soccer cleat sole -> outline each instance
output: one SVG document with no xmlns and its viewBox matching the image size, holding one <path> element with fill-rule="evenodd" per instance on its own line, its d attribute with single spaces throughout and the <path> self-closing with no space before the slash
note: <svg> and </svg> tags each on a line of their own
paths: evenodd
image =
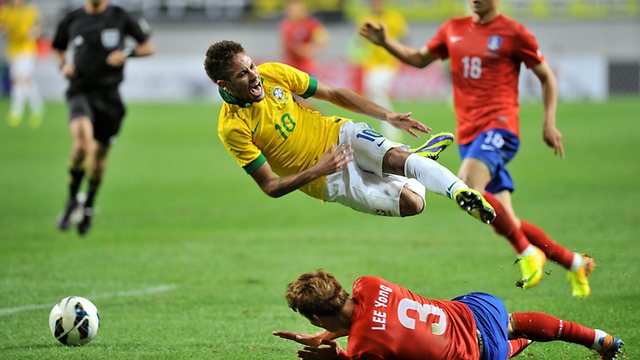
<svg viewBox="0 0 640 360">
<path fill-rule="evenodd" d="M 455 201 L 460 207 L 472 216 L 478 219 L 484 223 L 489 224 L 495 219 L 496 215 L 495 211 L 491 205 L 485 200 L 482 197 L 479 193 L 470 189 L 466 189 L 460 191 L 455 194 Z"/>
</svg>

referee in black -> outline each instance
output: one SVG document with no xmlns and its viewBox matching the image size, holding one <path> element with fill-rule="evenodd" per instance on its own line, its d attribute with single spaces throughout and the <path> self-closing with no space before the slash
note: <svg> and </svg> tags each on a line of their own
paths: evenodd
<svg viewBox="0 0 640 360">
<path fill-rule="evenodd" d="M 68 13 L 58 25 L 53 42 L 53 46 L 62 73 L 70 81 L 66 96 L 69 112 L 69 123 L 72 140 L 69 173 L 69 196 L 63 212 L 58 219 L 58 229 L 67 230 L 72 226 L 72 215 L 76 209 L 81 210 L 82 217 L 77 229 L 81 236 L 89 231 L 94 214 L 94 200 L 104 175 L 108 153 L 119 131 L 125 112 L 125 108 L 119 92 L 119 86 L 123 79 L 123 68 L 126 60 L 131 57 L 142 57 L 152 55 L 155 51 L 155 46 L 150 37 L 150 28 L 143 19 L 137 20 L 120 7 L 107 4 L 109 0 L 86 0 L 83 6 Z M 84 203 L 78 202 L 77 195 L 86 173 L 88 180 L 88 190 Z M 125 46 L 127 37 L 134 38 L 135 46 Z"/>
</svg>

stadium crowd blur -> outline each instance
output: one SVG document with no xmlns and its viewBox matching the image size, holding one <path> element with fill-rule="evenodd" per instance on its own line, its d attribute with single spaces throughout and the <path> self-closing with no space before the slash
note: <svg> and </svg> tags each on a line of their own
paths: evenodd
<svg viewBox="0 0 640 360">
<path fill-rule="evenodd" d="M 277 25 L 283 19 L 286 0 L 110 0 L 111 4 L 121 6 L 151 23 L 158 46 L 158 56 L 128 70 L 138 72 L 127 78 L 144 77 L 155 80 L 154 92 L 125 83 L 124 91 L 130 99 L 146 99 L 152 95 L 160 100 L 215 96 L 201 70 L 202 51 L 211 42 L 227 38 L 243 42 L 260 61 L 282 60 Z M 530 27 L 537 35 L 539 42 L 559 80 L 561 99 L 605 100 L 611 94 L 640 95 L 640 48 L 627 45 L 640 37 L 640 6 L 638 0 L 576 0 L 572 1 L 542 0 L 514 0 L 501 2 L 501 11 Z M 331 39 L 318 57 L 317 77 L 327 83 L 357 89 L 362 87 L 357 65 L 348 60 L 349 43 L 355 32 L 353 24 L 368 7 L 371 0 L 307 0 L 306 4 L 311 14 L 325 24 Z M 412 30 L 407 42 L 415 46 L 420 45 L 434 34 L 440 23 L 453 16 L 464 16 L 469 14 L 466 1 L 434 0 L 387 0 L 384 4 L 394 8 L 406 18 Z M 445 66 L 419 71 L 403 66 L 397 74 L 391 92 L 393 99 L 445 99 L 451 91 Z M 68 10 L 81 4 L 83 0 L 28 0 L 39 7 L 46 24 L 45 38 L 52 36 L 53 27 Z M 44 98 L 61 100 L 62 88 L 54 86 L 57 70 L 42 57 L 36 75 L 40 81 Z M 521 82 L 521 95 L 539 99 L 538 86 L 526 79 Z M 0 74 L 4 74 L 0 94 L 7 94 L 6 61 L 0 60 Z M 153 76 L 161 69 L 178 69 L 181 73 L 162 72 L 161 77 Z M 174 83 L 173 90 L 157 82 Z M 192 66 L 189 70 L 183 67 L 186 58 Z M 0 36 L 0 48 L 4 49 L 4 37 Z"/>
</svg>

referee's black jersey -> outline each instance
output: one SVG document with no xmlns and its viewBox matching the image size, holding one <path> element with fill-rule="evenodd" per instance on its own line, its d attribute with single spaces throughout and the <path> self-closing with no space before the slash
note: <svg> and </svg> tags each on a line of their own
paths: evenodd
<svg viewBox="0 0 640 360">
<path fill-rule="evenodd" d="M 117 6 L 109 5 L 104 12 L 97 14 L 90 14 L 82 7 L 67 14 L 57 27 L 53 42 L 53 48 L 65 52 L 70 45 L 74 52 L 73 59 L 76 69 L 76 75 L 70 79 L 68 95 L 87 90 L 117 88 L 123 79 L 123 67 L 113 67 L 106 64 L 107 55 L 118 48 L 122 50 L 127 36 L 134 38 L 139 43 L 146 41 L 150 35 L 150 28 L 144 20 L 139 21 L 135 19 L 123 9 Z"/>
</svg>

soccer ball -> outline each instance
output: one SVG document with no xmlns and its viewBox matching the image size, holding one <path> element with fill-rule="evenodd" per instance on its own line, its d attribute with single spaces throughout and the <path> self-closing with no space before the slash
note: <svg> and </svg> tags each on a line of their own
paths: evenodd
<svg viewBox="0 0 640 360">
<path fill-rule="evenodd" d="M 74 296 L 64 298 L 53 307 L 50 313 L 49 320 L 49 326 L 53 336 L 64 345 L 77 346 L 81 346 L 86 344 L 92 340 L 97 334 L 100 320 L 97 309 L 93 303 L 86 298 Z"/>
</svg>

